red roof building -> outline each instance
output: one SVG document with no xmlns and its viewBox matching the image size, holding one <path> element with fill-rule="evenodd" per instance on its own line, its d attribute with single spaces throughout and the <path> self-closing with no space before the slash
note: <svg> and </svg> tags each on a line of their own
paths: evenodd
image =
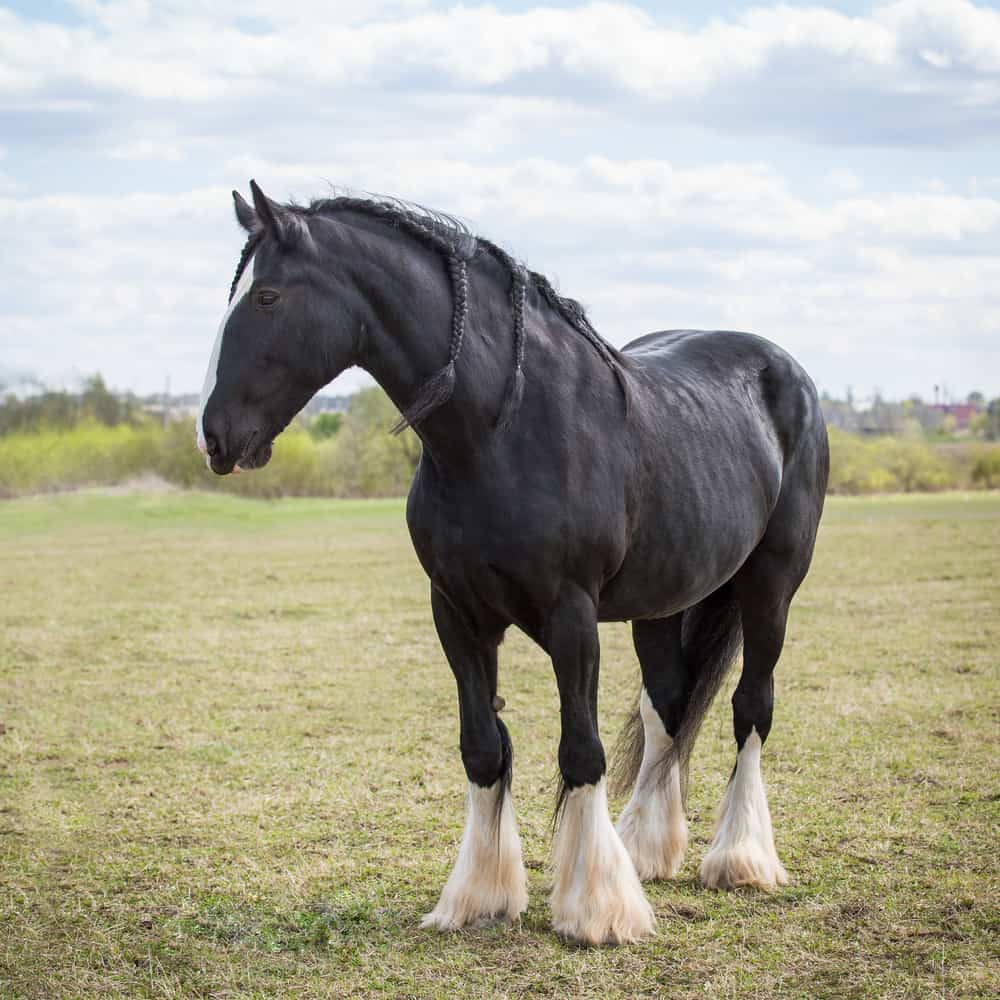
<svg viewBox="0 0 1000 1000">
<path fill-rule="evenodd" d="M 950 416 L 956 420 L 956 429 L 962 430 L 967 429 L 974 418 L 979 415 L 980 408 L 972 404 L 933 404 L 929 408 L 943 417 Z"/>
</svg>

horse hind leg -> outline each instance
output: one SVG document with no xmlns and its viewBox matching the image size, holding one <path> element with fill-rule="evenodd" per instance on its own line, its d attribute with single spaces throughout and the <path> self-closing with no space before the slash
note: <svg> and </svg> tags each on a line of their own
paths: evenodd
<svg viewBox="0 0 1000 1000">
<path fill-rule="evenodd" d="M 772 609 L 768 626 L 750 616 L 744 620 L 744 668 L 733 699 L 734 729 L 738 750 L 736 764 L 723 798 L 713 840 L 703 860 L 700 872 L 702 881 L 708 888 L 727 889 L 749 886 L 770 890 L 787 883 L 787 875 L 777 855 L 767 797 L 761 771 L 762 746 L 770 730 L 773 706 L 773 669 L 779 656 L 787 607 Z"/>
<path fill-rule="evenodd" d="M 690 677 L 683 658 L 681 636 L 682 614 L 664 619 L 632 622 L 633 642 L 640 662 L 643 683 L 635 725 L 642 725 L 636 735 L 636 756 L 641 742 L 641 759 L 631 796 L 615 826 L 634 863 L 641 880 L 669 879 L 677 874 L 686 853 L 688 834 L 681 787 L 681 763 L 671 751 L 690 693 Z"/>
<path fill-rule="evenodd" d="M 790 603 L 809 566 L 819 514 L 817 506 L 810 502 L 810 494 L 805 490 L 783 496 L 761 543 L 734 578 L 734 590 L 741 613 L 744 644 L 743 671 L 732 699 L 737 761 L 722 802 L 715 836 L 701 866 L 701 880 L 710 888 L 731 889 L 744 885 L 771 891 L 789 880 L 775 848 L 772 823 L 761 771 L 761 751 L 771 729 L 773 710 L 773 672 L 782 651 Z"/>
<path fill-rule="evenodd" d="M 437 591 L 432 591 L 432 608 L 439 636 L 457 682 L 460 705 L 462 757 L 468 779 L 466 821 L 458 857 L 435 908 L 422 919 L 422 926 L 449 931 L 499 920 L 516 920 L 527 907 L 528 899 L 526 875 L 510 790 L 512 753 L 508 732 L 495 711 L 498 636 L 476 636 L 463 619 Z"/>
<path fill-rule="evenodd" d="M 633 752 L 625 754 L 617 770 L 620 784 L 628 784 L 638 774 L 633 795 L 619 823 L 640 870 L 648 877 L 668 877 L 675 873 L 683 857 L 686 835 L 683 796 L 689 758 L 702 723 L 735 658 L 741 639 L 740 613 L 731 586 L 727 583 L 681 614 L 656 622 L 634 622 L 633 633 L 642 671 L 647 704 L 640 698 L 641 733 Z"/>
</svg>

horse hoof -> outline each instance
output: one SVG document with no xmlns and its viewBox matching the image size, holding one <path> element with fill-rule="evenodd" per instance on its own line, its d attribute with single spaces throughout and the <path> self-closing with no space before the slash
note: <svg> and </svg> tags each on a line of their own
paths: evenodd
<svg viewBox="0 0 1000 1000">
<path fill-rule="evenodd" d="M 639 941 L 653 933 L 655 920 L 652 908 L 646 898 L 634 865 L 608 813 L 604 778 L 595 784 L 580 786 L 568 792 L 554 845 L 553 858 L 555 878 L 550 899 L 555 934 L 586 945 L 623 944 Z"/>
<path fill-rule="evenodd" d="M 507 910 L 498 912 L 477 914 L 469 913 L 459 914 L 447 911 L 439 912 L 439 908 L 425 915 L 420 922 L 421 928 L 435 930 L 441 933 L 449 933 L 464 929 L 486 929 L 503 924 L 512 924 L 518 921 L 524 906 L 519 911 L 515 905 Z"/>
<path fill-rule="evenodd" d="M 627 809 L 619 820 L 616 828 L 642 882 L 672 879 L 676 876 L 683 862 L 686 851 L 688 838 L 686 824 L 683 818 L 676 813 L 666 815 Z"/>
<path fill-rule="evenodd" d="M 655 929 L 655 919 L 652 909 L 641 893 L 635 898 L 617 900 L 603 911 L 561 916 L 553 921 L 553 930 L 559 936 L 569 941 L 588 946 L 620 945 L 636 943 L 652 936 Z"/>
<path fill-rule="evenodd" d="M 747 887 L 769 892 L 788 884 L 787 873 L 777 857 L 760 850 L 753 849 L 753 845 L 741 845 L 727 850 L 710 850 L 703 860 L 700 873 L 702 882 L 708 889 L 731 890 Z"/>
</svg>

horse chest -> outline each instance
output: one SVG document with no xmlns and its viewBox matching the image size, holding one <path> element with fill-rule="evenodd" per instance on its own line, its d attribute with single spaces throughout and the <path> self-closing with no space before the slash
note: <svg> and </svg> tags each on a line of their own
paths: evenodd
<svg viewBox="0 0 1000 1000">
<path fill-rule="evenodd" d="M 472 494 L 431 490 L 411 493 L 407 518 L 417 555 L 433 584 L 458 603 L 487 606 L 504 619 L 534 629 L 557 600 L 560 588 L 568 577 L 586 586 L 607 576 L 607 568 L 621 563 L 622 545 L 609 532 L 610 520 L 583 527 L 583 519 L 570 517 L 570 511 L 551 494 L 530 503 L 493 491 L 478 491 Z"/>
</svg>

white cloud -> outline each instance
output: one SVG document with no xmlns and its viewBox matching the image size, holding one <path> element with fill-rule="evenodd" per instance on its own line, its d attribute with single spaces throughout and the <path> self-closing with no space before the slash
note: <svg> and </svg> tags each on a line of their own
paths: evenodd
<svg viewBox="0 0 1000 1000">
<path fill-rule="evenodd" d="M 845 168 L 833 168 L 826 173 L 823 179 L 826 185 L 832 190 L 840 194 L 857 194 L 863 187 L 863 183 L 860 177 L 852 170 Z"/>
<path fill-rule="evenodd" d="M 537 97 L 552 97 L 583 86 L 662 106 L 667 114 L 690 115 L 692 100 L 702 100 L 701 119 L 721 127 L 741 126 L 818 135 L 845 142 L 841 110 L 844 100 L 854 100 L 871 133 L 880 119 L 894 142 L 919 142 L 921 125 L 948 115 L 967 141 L 1000 113 L 1000 13 L 964 0 L 901 0 L 858 18 L 820 7 L 758 7 L 729 20 L 715 19 L 693 30 L 675 28 L 626 3 L 590 3 L 574 9 L 543 7 L 511 14 L 486 5 L 438 7 L 403 2 L 368 5 L 362 18 L 356 5 L 300 2 L 282 5 L 280 18 L 267 4 L 204 5 L 180 0 L 168 3 L 80 3 L 94 20 L 80 27 L 38 22 L 0 9 L 0 94 L 8 99 L 59 100 L 94 92 L 181 103 L 250 102 L 305 85 L 356 96 L 358 88 L 427 89 L 472 92 L 514 84 Z M 804 99 L 813 113 L 808 125 L 801 118 Z"/>
<path fill-rule="evenodd" d="M 920 387 L 921 374 L 907 365 L 930 354 L 954 384 L 961 384 L 961 369 L 978 385 L 997 356 L 996 318 L 1000 270 L 1000 199 L 935 194 L 850 196 L 819 206 L 797 198 L 774 168 L 739 162 L 684 169 L 663 161 L 624 161 L 593 157 L 574 167 L 547 160 L 522 160 L 500 166 L 436 160 L 384 167 L 388 190 L 407 189 L 428 202 L 465 213 L 487 234 L 508 244 L 535 267 L 556 274 L 564 291 L 584 299 L 598 328 L 620 344 L 650 329 L 688 325 L 752 329 L 786 344 L 813 370 L 839 373 L 871 349 L 901 351 L 895 385 L 881 375 L 882 387 L 902 393 Z M 148 194 L 99 198 L 64 195 L 0 200 L 0 226 L 20 235 L 18 254 L 5 262 L 9 294 L 20 306 L 4 333 L 6 363 L 28 368 L 41 348 L 66 356 L 67 336 L 82 364 L 99 367 L 120 384 L 160 385 L 164 369 L 172 371 L 175 386 L 196 385 L 240 245 L 228 191 L 214 187 L 173 196 Z M 313 176 L 323 170 L 352 177 L 349 163 L 285 167 L 256 163 L 241 166 L 303 195 L 314 190 Z M 947 350 L 957 337 L 979 344 L 976 366 Z M 990 251 L 964 254 L 966 241 L 984 238 Z M 357 177 L 371 179 L 371 172 L 355 166 Z"/>
<path fill-rule="evenodd" d="M 227 191 L 254 176 L 277 198 L 325 195 L 327 181 L 406 197 L 460 214 L 588 303 L 597 326 L 619 344 L 658 326 L 752 328 L 785 344 L 832 389 L 864 379 L 902 395 L 938 376 L 957 386 L 1000 392 L 1000 183 L 982 150 L 995 150 L 1000 136 L 1000 12 L 963 0 L 902 0 L 850 17 L 829 6 L 760 6 L 686 28 L 622 2 L 503 11 L 502 6 L 391 0 L 365 5 L 317 0 L 224 0 L 220 3 L 77 0 L 81 25 L 50 24 L 0 8 L 0 222 L 8 233 L 0 254 L 5 281 L 3 364 L 30 371 L 101 368 L 116 385 L 156 389 L 170 370 L 176 389 L 197 386 L 241 243 Z M 902 148 L 886 166 L 862 154 L 866 146 Z"/>
<path fill-rule="evenodd" d="M 431 204 L 446 205 L 462 216 L 519 229 L 532 225 L 567 225 L 574 233 L 613 229 L 625 230 L 631 240 L 641 230 L 643 242 L 673 243 L 713 233 L 745 245 L 748 237 L 757 243 L 816 245 L 839 239 L 886 238 L 900 243 L 955 242 L 1000 233 L 1000 199 L 933 192 L 914 194 L 882 193 L 868 197 L 846 197 L 827 205 L 814 204 L 793 194 L 784 177 L 765 164 L 727 163 L 680 169 L 667 161 L 615 160 L 604 157 L 585 157 L 577 166 L 538 158 L 489 165 L 429 157 L 417 162 L 380 164 L 345 160 L 288 166 L 259 159 L 235 159 L 227 165 L 232 172 L 272 184 L 280 197 L 290 193 L 302 201 L 317 193 L 317 178 L 337 176 L 343 183 L 378 191 L 409 192 Z"/>
<path fill-rule="evenodd" d="M 984 73 L 1000 72 L 1000 12 L 987 6 L 978 6 L 968 0 L 900 0 L 876 11 L 876 18 L 896 39 L 900 52 L 911 59 L 915 56 L 924 58 L 934 69 L 945 70 L 955 68 Z"/>
<path fill-rule="evenodd" d="M 111 148 L 106 151 L 107 155 L 115 159 L 136 161 L 145 160 L 152 160 L 164 162 L 175 162 L 183 159 L 183 153 L 179 144 L 149 139 L 141 139 L 128 142 Z"/>
<path fill-rule="evenodd" d="M 974 198 L 952 195 L 930 193 L 915 195 L 890 194 L 877 198 L 855 198 L 842 202 L 836 209 L 836 215 L 845 230 L 863 236 L 869 234 L 900 241 L 944 241 L 956 243 L 978 236 L 1000 235 L 1000 200 L 982 197 Z"/>
</svg>

